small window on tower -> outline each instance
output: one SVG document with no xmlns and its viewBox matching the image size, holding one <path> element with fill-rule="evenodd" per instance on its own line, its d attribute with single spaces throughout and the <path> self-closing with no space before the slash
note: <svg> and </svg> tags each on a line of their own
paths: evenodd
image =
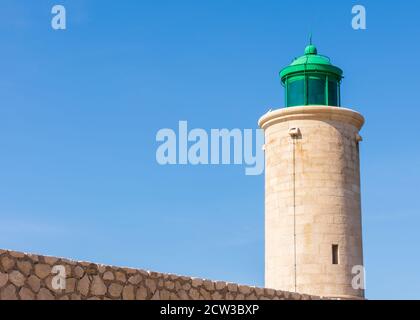
<svg viewBox="0 0 420 320">
<path fill-rule="evenodd" d="M 332 247 L 332 264 L 336 264 L 335 265 L 339 264 L 339 249 L 337 244 L 333 244 Z"/>
</svg>

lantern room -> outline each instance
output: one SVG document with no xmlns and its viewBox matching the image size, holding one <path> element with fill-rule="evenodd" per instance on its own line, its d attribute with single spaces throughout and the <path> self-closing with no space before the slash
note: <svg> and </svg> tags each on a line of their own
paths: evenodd
<svg viewBox="0 0 420 320">
<path fill-rule="evenodd" d="M 339 68 L 331 64 L 329 57 L 318 54 L 317 48 L 311 43 L 305 49 L 304 55 L 295 59 L 292 63 L 280 72 L 280 77 L 285 90 L 285 103 L 286 107 L 316 105 L 321 105 L 339 107 L 341 104 L 340 87 L 343 71 Z"/>
</svg>

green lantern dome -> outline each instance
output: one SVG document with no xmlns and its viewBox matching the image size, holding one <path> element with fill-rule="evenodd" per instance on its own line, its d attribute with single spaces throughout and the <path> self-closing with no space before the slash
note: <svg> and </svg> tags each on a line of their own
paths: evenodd
<svg viewBox="0 0 420 320">
<path fill-rule="evenodd" d="M 305 49 L 305 55 L 316 55 L 317 53 L 317 48 L 313 45 L 312 44 L 308 45 Z"/>
<path fill-rule="evenodd" d="M 317 48 L 311 43 L 305 48 L 304 55 L 295 59 L 292 63 L 280 72 L 280 77 L 285 89 L 285 98 L 287 107 L 298 106 L 315 105 L 340 106 L 340 84 L 343 77 L 343 71 L 339 68 L 331 64 L 329 57 L 318 54 Z"/>
</svg>

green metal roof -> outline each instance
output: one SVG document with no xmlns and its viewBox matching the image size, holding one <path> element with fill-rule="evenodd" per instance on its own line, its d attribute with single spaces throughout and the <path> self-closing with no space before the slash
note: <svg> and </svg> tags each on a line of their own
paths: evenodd
<svg viewBox="0 0 420 320">
<path fill-rule="evenodd" d="M 280 72 L 280 76 L 283 83 L 285 82 L 286 77 L 303 74 L 307 72 L 316 72 L 325 73 L 336 76 L 340 80 L 342 77 L 343 71 L 339 68 L 331 64 L 330 60 L 327 56 L 319 55 L 317 49 L 314 45 L 310 44 L 305 49 L 305 54 L 302 56 L 295 59 L 290 65 L 285 68 Z"/>
</svg>

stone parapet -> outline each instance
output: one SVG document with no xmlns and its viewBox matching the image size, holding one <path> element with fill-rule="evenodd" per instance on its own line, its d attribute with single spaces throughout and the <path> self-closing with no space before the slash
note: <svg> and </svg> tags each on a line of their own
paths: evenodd
<svg viewBox="0 0 420 320">
<path fill-rule="evenodd" d="M 23 253 L 14 251 L 0 250 L 0 300 L 244 300 L 300 300 L 321 299 L 320 297 L 242 285 L 238 284 L 155 272 L 86 262 L 81 262 L 62 258 Z M 65 269 L 65 289 L 56 289 L 58 274 L 52 273 L 56 267 Z"/>
</svg>

